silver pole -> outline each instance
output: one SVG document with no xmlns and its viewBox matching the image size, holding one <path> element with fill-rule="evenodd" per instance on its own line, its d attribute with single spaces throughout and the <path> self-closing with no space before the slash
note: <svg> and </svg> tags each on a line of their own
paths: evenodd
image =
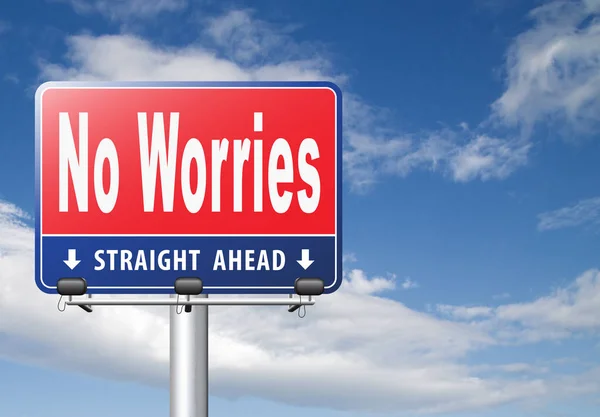
<svg viewBox="0 0 600 417">
<path fill-rule="evenodd" d="M 170 417 L 208 417 L 208 305 L 194 305 L 190 313 L 185 312 L 184 307 L 170 306 Z M 192 298 L 207 298 L 206 293 Z M 186 296 L 180 296 L 180 300 L 185 300 Z M 177 314 L 177 307 L 182 313 Z"/>
</svg>

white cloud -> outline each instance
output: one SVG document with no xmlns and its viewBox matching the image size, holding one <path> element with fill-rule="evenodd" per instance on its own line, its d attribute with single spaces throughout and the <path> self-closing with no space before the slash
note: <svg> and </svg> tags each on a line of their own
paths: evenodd
<svg viewBox="0 0 600 417">
<path fill-rule="evenodd" d="M 469 325 L 442 320 L 410 309 L 398 302 L 376 296 L 378 292 L 391 288 L 390 279 L 370 279 L 360 269 L 347 273 L 345 284 L 336 294 L 321 298 L 302 321 L 292 314 L 267 307 L 237 308 L 211 308 L 210 341 L 211 393 L 226 397 L 249 395 L 293 404 L 359 410 L 377 410 L 448 411 L 485 407 L 544 394 L 544 382 L 539 380 L 505 380 L 472 376 L 468 368 L 457 361 L 471 351 L 495 343 L 489 336 Z M 0 355 L 27 362 L 82 371 L 111 378 L 119 378 L 164 385 L 168 378 L 168 320 L 166 308 L 138 307 L 98 307 L 91 315 L 70 307 L 62 314 L 55 309 L 58 298 L 41 293 L 33 283 L 33 231 L 19 218 L 23 213 L 13 205 L 2 201 L 0 208 L 0 331 L 5 335 L 0 341 Z M 359 393 L 354 388 L 358 385 L 365 387 Z"/>
<path fill-rule="evenodd" d="M 464 182 L 479 177 L 483 180 L 492 179 L 492 178 L 503 179 L 507 177 L 517 168 L 523 166 L 527 163 L 527 157 L 532 145 L 530 143 L 518 141 L 507 141 L 482 135 L 478 135 L 472 141 L 462 148 L 457 149 L 450 162 L 455 180 Z"/>
<path fill-rule="evenodd" d="M 71 37 L 67 39 L 69 66 L 42 62 L 41 78 L 55 80 L 178 80 L 216 80 L 225 79 L 242 81 L 251 79 L 253 75 L 247 73 L 230 61 L 217 58 L 215 53 L 193 46 L 179 49 L 165 48 L 157 48 L 145 40 L 132 35 L 108 35 L 97 37 L 85 35 Z"/>
<path fill-rule="evenodd" d="M 418 283 L 409 278 L 405 278 L 401 285 L 402 289 L 409 289 L 418 288 Z"/>
<path fill-rule="evenodd" d="M 72 6 L 77 13 L 85 14 L 98 13 L 104 15 L 112 20 L 119 21 L 127 20 L 131 18 L 146 18 L 153 17 L 161 13 L 178 11 L 186 7 L 188 0 L 50 0 L 55 2 L 66 3 Z"/>
<path fill-rule="evenodd" d="M 506 64 L 507 74 L 507 90 L 493 105 L 495 116 L 505 123 L 522 126 L 529 133 L 537 122 L 554 122 L 554 127 L 560 122 L 566 122 L 571 130 L 580 133 L 595 131 L 600 125 L 600 22 L 599 18 L 600 4 L 597 0 L 578 1 L 553 1 L 535 9 L 529 14 L 534 23 L 532 28 L 518 36 L 509 50 Z"/>
<path fill-rule="evenodd" d="M 506 178 L 517 169 L 527 164 L 531 144 L 520 140 L 509 140 L 491 137 L 468 131 L 460 134 L 449 130 L 442 130 L 411 135 L 395 136 L 387 132 L 378 132 L 375 127 L 378 121 L 376 117 L 370 118 L 369 113 L 361 112 L 363 121 L 368 120 L 371 131 L 360 127 L 345 132 L 347 144 L 344 155 L 344 163 L 349 177 L 355 189 L 367 188 L 384 175 L 396 175 L 404 177 L 419 169 L 439 172 L 458 182 L 465 182 L 479 179 L 483 181 Z"/>
<path fill-rule="evenodd" d="M 575 332 L 582 330 L 600 330 L 600 316 L 594 313 L 600 309 L 600 270 L 589 270 L 577 278 L 569 287 L 556 290 L 552 295 L 540 298 L 533 302 L 528 303 L 510 304 L 495 308 L 495 315 L 499 320 L 517 322 L 523 326 L 543 330 L 548 329 L 553 331 L 560 330 Z"/>
<path fill-rule="evenodd" d="M 378 277 L 368 278 L 364 271 L 357 269 L 352 269 L 347 275 L 348 281 L 345 287 L 345 290 L 351 292 L 359 294 L 374 294 L 382 291 L 395 289 L 395 275 L 393 275 L 388 278 Z"/>
<path fill-rule="evenodd" d="M 572 286 L 528 303 L 504 305 L 496 308 L 440 307 L 452 320 L 445 320 L 408 308 L 400 302 L 381 297 L 380 292 L 394 289 L 394 276 L 370 278 L 362 270 L 354 269 L 346 274 L 340 291 L 326 297 L 320 297 L 305 319 L 271 307 L 210 308 L 210 337 L 211 393 L 230 398 L 247 395 L 304 406 L 318 406 L 346 410 L 427 412 L 457 411 L 487 408 L 507 403 L 552 398 L 559 392 L 596 392 L 598 386 L 587 375 L 566 377 L 550 373 L 543 378 L 513 364 L 494 366 L 500 375 L 478 376 L 488 366 L 484 363 L 470 367 L 463 364 L 470 353 L 504 343 L 523 343 L 568 336 L 575 331 L 594 331 L 600 329 L 600 320 L 596 313 L 600 307 L 600 271 L 590 271 L 578 278 Z M 97 307 L 91 315 L 71 306 L 63 314 L 56 311 L 58 297 L 40 293 L 33 281 L 33 230 L 26 224 L 30 219 L 16 206 L 0 201 L 0 334 L 0 356 L 42 366 L 81 371 L 109 378 L 117 378 L 164 386 L 168 378 L 168 309 L 158 307 Z M 521 370 L 519 379 L 503 377 Z M 358 384 L 365 389 L 358 392 L 354 389 Z"/>
<path fill-rule="evenodd" d="M 600 220 L 600 197 L 596 197 L 582 200 L 573 205 L 555 210 L 543 213 L 538 216 L 538 230 L 543 231 L 554 230 L 569 227 L 574 227 L 589 224 L 597 224 Z"/>
<path fill-rule="evenodd" d="M 438 311 L 443 314 L 451 317 L 458 320 L 471 320 L 477 318 L 488 317 L 492 317 L 493 310 L 489 307 L 480 306 L 472 307 L 460 306 L 442 305 L 438 305 L 437 308 Z"/>
<path fill-rule="evenodd" d="M 591 269 L 579 276 L 573 283 L 566 287 L 557 289 L 551 294 L 529 302 L 506 304 L 497 307 L 481 306 L 472 307 L 443 305 L 437 306 L 437 310 L 444 315 L 463 321 L 468 322 L 481 329 L 485 329 L 495 335 L 497 340 L 510 343 L 526 343 L 544 340 L 564 339 L 573 335 L 583 333 L 594 333 L 600 330 L 600 317 L 596 313 L 600 308 L 600 270 Z"/>
<path fill-rule="evenodd" d="M 357 259 L 355 254 L 351 253 L 348 253 L 343 255 L 343 262 L 344 264 L 348 263 L 352 263 L 357 262 Z"/>
<path fill-rule="evenodd" d="M 296 27 L 287 25 L 279 27 L 262 20 L 254 18 L 252 9 L 245 10 L 231 10 L 223 15 L 207 18 L 205 32 L 212 40 L 228 57 L 242 65 L 249 64 L 263 63 L 269 60 L 269 56 L 275 55 L 281 60 L 292 60 L 296 57 L 304 55 L 312 55 L 309 47 L 304 48 L 290 37 Z M 321 65 L 326 66 L 331 65 L 325 60 L 321 60 Z M 317 55 L 312 51 L 313 59 L 319 59 Z"/>
<path fill-rule="evenodd" d="M 267 27 L 263 27 L 266 22 L 252 22 L 252 18 L 249 11 L 234 10 L 222 16 L 210 18 L 206 30 L 216 43 L 216 44 L 224 49 L 228 55 L 238 62 L 253 62 L 274 48 L 285 42 L 284 37 L 280 36 L 273 32 Z"/>
</svg>

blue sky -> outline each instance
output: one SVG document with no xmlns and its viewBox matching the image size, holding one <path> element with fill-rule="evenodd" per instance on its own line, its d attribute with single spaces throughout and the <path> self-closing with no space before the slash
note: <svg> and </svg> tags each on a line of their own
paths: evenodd
<svg viewBox="0 0 600 417">
<path fill-rule="evenodd" d="M 105 0 L 34 0 L 6 3 L 0 10 L 0 185 L 0 386 L 0 415 L 11 417 L 52 417 L 84 409 L 87 416 L 143 414 L 150 417 L 168 414 L 168 323 L 165 309 L 107 308 L 88 316 L 75 311 L 56 312 L 56 299 L 40 293 L 33 284 L 33 173 L 34 169 L 33 92 L 45 80 L 333 80 L 344 90 L 345 158 L 344 220 L 345 284 L 339 292 L 323 300 L 302 320 L 265 309 L 214 308 L 211 317 L 211 416 L 270 415 L 365 416 L 381 411 L 393 415 L 440 414 L 446 416 L 590 416 L 598 414 L 600 386 L 599 346 L 600 276 L 599 269 L 600 179 L 600 1 L 558 1 L 478 0 L 424 2 L 263 0 L 253 2 Z M 244 370 L 235 365 L 243 360 L 250 365 Z M 308 372 L 304 360 L 315 364 Z"/>
</svg>

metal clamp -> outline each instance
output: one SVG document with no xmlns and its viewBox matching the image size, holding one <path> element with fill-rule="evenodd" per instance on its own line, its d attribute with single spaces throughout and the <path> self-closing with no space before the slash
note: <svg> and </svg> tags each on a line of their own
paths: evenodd
<svg viewBox="0 0 600 417">
<path fill-rule="evenodd" d="M 290 305 L 287 312 L 293 312 L 298 310 L 298 315 L 300 318 L 304 318 L 306 314 L 306 309 L 304 304 L 302 304 L 302 295 L 308 296 L 308 303 L 312 302 L 312 296 L 316 296 L 321 295 L 324 291 L 324 281 L 319 278 L 297 278 L 294 287 L 296 294 L 298 294 L 300 303 L 294 305 Z M 300 311 L 301 306 L 303 311 Z M 290 293 L 290 299 L 292 296 Z"/>
<path fill-rule="evenodd" d="M 85 295 L 87 291 L 87 283 L 84 278 L 78 277 L 76 278 L 62 278 L 58 280 L 57 287 L 57 291 L 61 296 L 59 300 L 57 308 L 61 312 L 65 311 L 67 305 L 69 305 L 73 300 L 73 296 L 78 296 Z M 92 305 L 88 303 L 83 304 L 77 304 L 80 308 L 89 313 L 93 311 Z M 68 300 L 62 309 L 60 306 L 63 296 L 68 296 Z M 92 296 L 91 294 L 87 294 L 87 299 L 90 300 Z"/>
<path fill-rule="evenodd" d="M 191 298 L 191 295 L 198 295 L 202 293 L 203 289 L 203 283 L 201 279 L 196 277 L 181 277 L 175 280 L 174 288 L 177 295 L 177 300 L 179 304 L 179 295 L 186 295 L 186 301 L 189 302 Z M 192 305 L 186 302 L 185 307 L 185 312 L 189 314 L 192 310 Z M 178 311 L 177 314 L 181 314 L 181 311 Z"/>
</svg>

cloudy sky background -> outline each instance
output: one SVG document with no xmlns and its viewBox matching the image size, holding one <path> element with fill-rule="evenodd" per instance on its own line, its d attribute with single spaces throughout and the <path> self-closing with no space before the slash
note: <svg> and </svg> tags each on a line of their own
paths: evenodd
<svg viewBox="0 0 600 417">
<path fill-rule="evenodd" d="M 467 0 L 454 2 L 314 1 L 261 0 L 253 3 L 188 0 L 34 0 L 2 4 L 0 11 L 0 292 L 0 415 L 11 417 L 50 417 L 82 412 L 90 417 L 141 414 L 151 417 L 168 414 L 168 310 L 164 308 L 98 308 L 91 316 L 71 308 L 60 314 L 56 309 L 57 298 L 40 293 L 33 282 L 33 91 L 43 80 L 333 80 L 344 90 L 344 216 L 345 284 L 336 294 L 321 298 L 304 319 L 275 308 L 212 308 L 210 318 L 211 415 L 351 416 L 440 414 L 450 416 L 596 416 L 599 406 L 600 250 L 600 163 L 600 0 L 564 1 Z"/>
</svg>

